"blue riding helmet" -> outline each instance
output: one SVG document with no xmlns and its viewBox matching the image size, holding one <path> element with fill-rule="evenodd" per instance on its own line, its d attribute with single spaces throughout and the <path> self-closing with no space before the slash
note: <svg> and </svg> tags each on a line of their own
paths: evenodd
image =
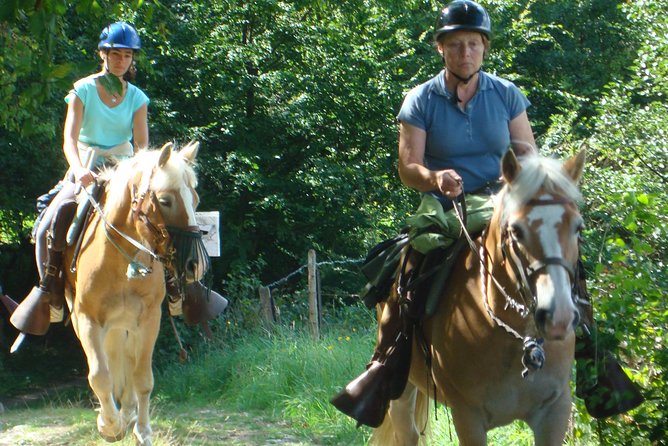
<svg viewBox="0 0 668 446">
<path fill-rule="evenodd" d="M 482 6 L 475 2 L 470 0 L 455 0 L 449 4 L 440 12 L 434 33 L 434 39 L 437 40 L 444 34 L 459 30 L 476 31 L 485 35 L 488 39 L 491 38 L 491 23 L 490 18 L 487 12 Z"/>
<path fill-rule="evenodd" d="M 127 48 L 137 51 L 141 49 L 141 42 L 138 33 L 132 25 L 121 21 L 109 25 L 103 29 L 100 35 L 100 40 L 98 45 L 98 49 Z"/>
</svg>

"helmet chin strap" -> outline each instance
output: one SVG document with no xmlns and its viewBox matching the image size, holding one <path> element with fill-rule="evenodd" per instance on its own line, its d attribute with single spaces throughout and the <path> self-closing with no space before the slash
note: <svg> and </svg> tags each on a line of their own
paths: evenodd
<svg viewBox="0 0 668 446">
<path fill-rule="evenodd" d="M 459 83 L 467 84 L 473 77 L 481 71 L 481 67 L 469 76 L 465 77 L 459 75 L 446 67 L 447 72 L 453 75 L 459 82 L 455 85 L 454 89 L 454 93 L 452 97 L 452 100 L 455 105 L 462 101 L 459 99 L 457 90 Z"/>
</svg>

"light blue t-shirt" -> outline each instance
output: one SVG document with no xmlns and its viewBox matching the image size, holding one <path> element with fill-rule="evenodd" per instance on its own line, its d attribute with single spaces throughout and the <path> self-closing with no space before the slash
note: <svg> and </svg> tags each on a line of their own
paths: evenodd
<svg viewBox="0 0 668 446">
<path fill-rule="evenodd" d="M 109 107 L 103 103 L 98 94 L 95 82 L 96 76 L 90 76 L 75 82 L 73 91 L 82 102 L 84 106 L 84 114 L 78 141 L 102 148 L 109 148 L 132 140 L 133 134 L 133 114 L 142 106 L 149 103 L 149 99 L 143 91 L 129 82 L 127 84 L 127 90 L 123 100 L 114 107 Z M 67 96 L 64 101 L 68 102 Z"/>
<path fill-rule="evenodd" d="M 501 158 L 510 146 L 509 122 L 526 110 L 530 103 L 521 91 L 511 82 L 481 71 L 479 75 L 478 90 L 467 104 L 464 111 L 452 102 L 452 93 L 446 89 L 444 71 L 441 71 L 437 76 L 411 90 L 405 98 L 397 119 L 426 131 L 425 166 L 432 170 L 453 169 L 462 177 L 464 190 L 468 193 L 475 191 L 499 178 Z M 434 194 L 442 199 L 440 194 Z"/>
</svg>

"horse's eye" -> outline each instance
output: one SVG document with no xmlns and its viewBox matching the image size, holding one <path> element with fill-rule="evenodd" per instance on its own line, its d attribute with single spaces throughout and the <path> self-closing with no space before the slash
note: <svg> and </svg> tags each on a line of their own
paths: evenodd
<svg viewBox="0 0 668 446">
<path fill-rule="evenodd" d="M 520 241 L 524 238 L 524 231 L 520 224 L 516 223 L 514 223 L 509 226 L 509 231 L 511 235 L 515 240 Z"/>
<path fill-rule="evenodd" d="M 163 207 L 167 207 L 167 208 L 171 207 L 172 203 L 172 201 L 168 198 L 159 198 L 159 204 Z"/>
<path fill-rule="evenodd" d="M 575 228 L 575 233 L 578 238 L 579 241 L 582 242 L 582 233 L 584 230 L 585 229 L 583 221 L 579 221 Z"/>
</svg>

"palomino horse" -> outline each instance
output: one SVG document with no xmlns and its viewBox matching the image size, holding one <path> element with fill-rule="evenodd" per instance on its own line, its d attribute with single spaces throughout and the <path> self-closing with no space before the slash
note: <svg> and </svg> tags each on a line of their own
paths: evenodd
<svg viewBox="0 0 668 446">
<path fill-rule="evenodd" d="M 577 184 L 583 173 L 584 151 L 564 162 L 535 156 L 525 158 L 521 164 L 510 150 L 501 163 L 505 186 L 496 197 L 494 214 L 488 229 L 472 248 L 461 253 L 451 275 L 454 279 L 447 285 L 436 313 L 426 320 L 423 330 L 432 358 L 431 370 L 427 368 L 423 351 L 414 344 L 409 382 L 402 396 L 392 402 L 384 423 L 374 431 L 371 443 L 379 445 L 416 445 L 428 420 L 428 404 L 431 397 L 451 408 L 452 419 L 461 445 L 486 445 L 486 432 L 516 420 L 524 420 L 533 431 L 536 445 L 561 445 L 565 436 L 571 409 L 570 379 L 574 357 L 574 329 L 579 317 L 573 298 L 573 277 L 578 257 L 578 240 L 582 222 L 576 203 L 580 196 Z"/>
<path fill-rule="evenodd" d="M 90 223 L 85 230 L 76 262 L 76 272 L 66 268 L 66 297 L 71 313 L 73 327 L 86 355 L 89 368 L 88 381 L 100 404 L 96 428 L 106 441 L 119 441 L 132 425 L 137 444 L 152 445 L 149 415 L 149 400 L 153 387 L 152 356 L 160 325 L 162 301 L 166 294 L 165 271 L 182 281 L 192 282 L 200 279 L 208 262 L 205 251 L 195 249 L 200 255 L 184 255 L 173 248 L 180 237 L 190 239 L 194 245 L 201 244 L 201 236 L 195 220 L 195 211 L 198 201 L 196 176 L 192 167 L 199 145 L 192 142 L 177 153 L 169 142 L 160 150 L 141 151 L 132 158 L 121 162 L 101 175 L 107 181 Z M 64 264 L 69 266 L 73 258 L 73 249 L 68 249 Z"/>
</svg>

